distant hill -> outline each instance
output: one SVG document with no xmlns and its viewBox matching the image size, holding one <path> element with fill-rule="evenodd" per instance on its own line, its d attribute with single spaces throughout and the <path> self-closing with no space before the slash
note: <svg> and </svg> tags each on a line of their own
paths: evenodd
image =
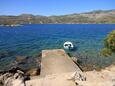
<svg viewBox="0 0 115 86">
<path fill-rule="evenodd" d="M 70 24 L 85 23 L 105 23 L 103 24 L 107 23 L 111 23 L 109 24 L 115 23 L 115 10 L 98 10 L 89 12 L 81 13 L 77 13 L 65 15 L 55 16 L 46 16 L 36 15 L 28 14 L 24 14 L 17 16 L 9 16 L 1 15 L 0 18 L 0 24 L 5 24 L 3 25 L 12 24 L 52 24 L 50 23 L 59 24 L 57 23 L 61 24 L 60 23 L 66 24 Z"/>
</svg>

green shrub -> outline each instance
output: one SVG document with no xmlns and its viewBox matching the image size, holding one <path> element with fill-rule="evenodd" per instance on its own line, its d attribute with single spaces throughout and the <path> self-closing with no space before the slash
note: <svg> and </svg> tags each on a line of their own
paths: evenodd
<svg viewBox="0 0 115 86">
<path fill-rule="evenodd" d="M 109 33 L 105 40 L 105 44 L 104 44 L 106 48 L 110 49 L 111 51 L 115 53 L 115 30 L 114 30 L 110 33 Z"/>
<path fill-rule="evenodd" d="M 106 57 L 111 55 L 112 54 L 111 50 L 107 48 L 103 48 L 100 53 L 102 56 L 106 56 Z"/>
<path fill-rule="evenodd" d="M 106 47 L 101 50 L 101 55 L 108 56 L 112 54 L 113 53 L 115 53 L 115 30 L 114 30 L 108 34 L 104 41 L 104 46 Z"/>
</svg>

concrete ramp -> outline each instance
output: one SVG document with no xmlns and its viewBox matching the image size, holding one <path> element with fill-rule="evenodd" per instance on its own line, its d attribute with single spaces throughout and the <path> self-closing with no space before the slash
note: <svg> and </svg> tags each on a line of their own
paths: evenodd
<svg viewBox="0 0 115 86">
<path fill-rule="evenodd" d="M 40 73 L 41 76 L 55 74 L 66 73 L 70 72 L 81 71 L 79 68 L 72 60 L 66 53 L 63 49 L 57 49 L 53 50 L 43 50 L 42 53 L 42 61 L 40 62 L 42 62 L 41 66 L 42 64 L 41 69 L 41 75 Z"/>
</svg>

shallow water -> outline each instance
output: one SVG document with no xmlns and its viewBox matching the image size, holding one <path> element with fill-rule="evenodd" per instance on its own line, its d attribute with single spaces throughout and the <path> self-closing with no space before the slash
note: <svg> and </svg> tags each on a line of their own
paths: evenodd
<svg viewBox="0 0 115 86">
<path fill-rule="evenodd" d="M 63 48 L 63 43 L 66 41 L 72 41 L 77 48 L 77 50 L 71 53 L 76 53 L 76 52 L 84 56 L 87 56 L 91 58 L 95 58 L 97 59 L 97 61 L 95 64 L 99 64 L 97 62 L 98 62 L 104 64 L 104 63 L 109 64 L 115 61 L 114 56 L 114 55 L 109 58 L 102 58 L 99 56 L 99 52 L 100 50 L 103 46 L 103 40 L 106 36 L 107 34 L 113 30 L 115 30 L 115 24 L 35 24 L 31 25 L 27 25 L 16 27 L 6 27 L 0 26 L 0 52 L 7 51 L 13 52 L 12 53 L 10 56 L 0 59 L 0 66 L 4 66 L 11 62 L 15 59 L 15 56 L 20 55 L 34 56 L 41 52 L 41 50 L 46 49 L 52 49 Z M 93 64 L 93 60 L 96 60 L 94 59 L 91 61 Z M 101 65 L 100 63 L 99 65 Z M 103 61 L 104 60 L 106 61 Z"/>
</svg>

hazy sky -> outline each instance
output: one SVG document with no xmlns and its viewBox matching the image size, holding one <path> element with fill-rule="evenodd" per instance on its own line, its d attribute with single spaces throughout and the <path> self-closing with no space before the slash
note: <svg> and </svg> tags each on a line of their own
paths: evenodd
<svg viewBox="0 0 115 86">
<path fill-rule="evenodd" d="M 28 13 L 38 15 L 61 15 L 75 13 L 86 12 L 94 10 L 102 10 L 115 9 L 115 0 L 0 0 L 0 15 L 17 15 L 25 13 Z"/>
</svg>

